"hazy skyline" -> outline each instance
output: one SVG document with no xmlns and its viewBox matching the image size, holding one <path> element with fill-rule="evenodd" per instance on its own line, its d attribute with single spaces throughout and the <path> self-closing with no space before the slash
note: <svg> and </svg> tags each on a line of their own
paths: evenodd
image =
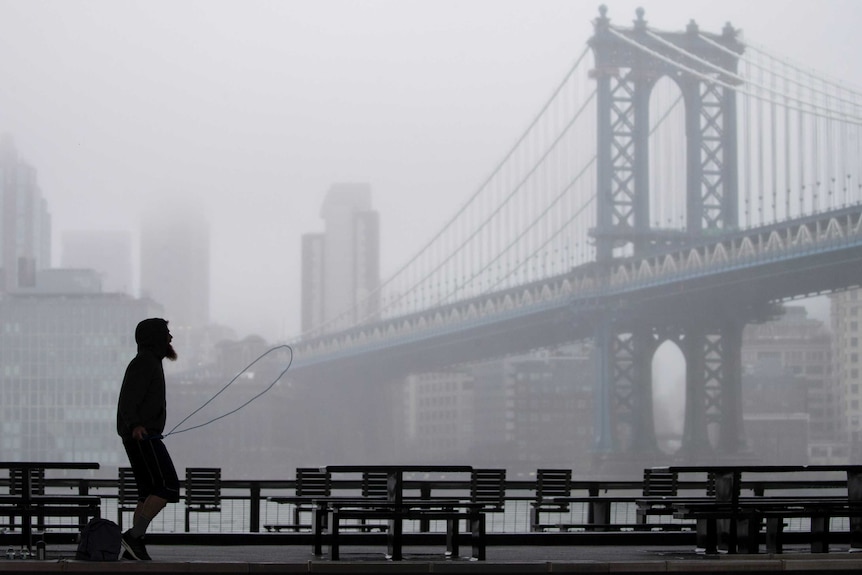
<svg viewBox="0 0 862 575">
<path fill-rule="evenodd" d="M 211 320 L 236 328 L 240 336 L 257 333 L 273 341 L 299 333 L 301 234 L 322 229 L 320 210 L 324 195 L 334 182 L 367 182 L 372 188 L 372 207 L 380 213 L 381 263 L 384 277 L 403 261 L 463 203 L 513 143 L 585 46 L 600 3 L 568 0 L 499 0 L 253 1 L 0 0 L 0 131 L 13 135 L 20 156 L 35 167 L 53 219 L 54 263 L 59 264 L 62 232 L 76 230 L 138 230 L 141 213 L 191 200 L 200 202 L 211 228 Z M 643 1 L 606 2 L 612 23 L 629 26 L 639 5 L 651 27 L 681 31 L 692 18 L 706 31 L 719 32 L 727 21 L 743 31 L 744 40 L 854 85 L 862 85 L 862 41 L 857 32 L 862 3 L 846 0 L 794 3 L 775 1 Z"/>
</svg>

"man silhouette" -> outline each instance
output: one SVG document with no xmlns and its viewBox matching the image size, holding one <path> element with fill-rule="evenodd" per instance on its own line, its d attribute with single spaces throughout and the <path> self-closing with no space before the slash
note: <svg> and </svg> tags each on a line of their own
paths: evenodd
<svg viewBox="0 0 862 575">
<path fill-rule="evenodd" d="M 164 358 L 174 361 L 178 357 L 171 344 L 172 338 L 166 320 L 159 318 L 150 318 L 139 322 L 135 332 L 138 353 L 129 363 L 125 373 L 118 401 L 117 420 L 117 431 L 122 440 L 134 474 L 139 496 L 132 527 L 123 534 L 124 559 L 151 560 L 144 543 L 144 535 L 151 522 L 167 503 L 179 501 L 179 480 L 171 458 L 162 440 L 166 419 L 166 400 L 165 379 L 162 362 Z"/>
</svg>

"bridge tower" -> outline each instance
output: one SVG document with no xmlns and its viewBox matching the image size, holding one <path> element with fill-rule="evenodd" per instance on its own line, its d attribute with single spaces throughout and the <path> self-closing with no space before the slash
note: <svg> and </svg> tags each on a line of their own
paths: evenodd
<svg viewBox="0 0 862 575">
<path fill-rule="evenodd" d="M 686 243 L 701 236 L 738 227 L 737 148 L 735 91 L 716 82 L 731 83 L 730 76 L 717 71 L 715 66 L 734 74 L 743 49 L 735 30 L 728 24 L 721 35 L 705 35 L 730 51 L 720 49 L 704 39 L 693 21 L 684 32 L 649 31 L 641 8 L 631 29 L 612 28 L 603 5 L 590 44 L 596 61 L 593 76 L 597 83 L 597 224 L 593 231 L 598 265 L 612 267 L 620 258 L 645 255 L 657 247 Z M 739 452 L 742 446 L 741 369 L 740 359 L 742 332 L 752 310 L 705 310 L 696 317 L 654 317 L 648 311 L 623 318 L 607 310 L 596 335 L 598 369 L 594 451 L 609 454 L 646 453 L 658 451 L 652 412 L 652 359 L 659 345 L 669 340 L 677 344 L 686 361 L 686 397 L 683 454 L 695 458 Z M 650 95 L 659 79 L 668 78 L 679 86 L 685 107 L 686 185 L 686 229 L 674 230 L 653 228 L 650 224 L 649 155 Z M 678 54 L 665 43 L 673 44 L 698 58 L 680 61 Z M 690 73 L 671 62 L 679 61 Z"/>
</svg>

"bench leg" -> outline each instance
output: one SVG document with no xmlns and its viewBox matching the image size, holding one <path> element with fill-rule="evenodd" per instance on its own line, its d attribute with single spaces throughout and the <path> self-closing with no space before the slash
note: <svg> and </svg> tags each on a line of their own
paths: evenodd
<svg viewBox="0 0 862 575">
<path fill-rule="evenodd" d="M 718 540 L 719 548 L 723 549 L 729 554 L 733 554 L 737 553 L 738 534 L 738 518 L 731 519 L 719 519 L 716 521 L 718 534 Z"/>
<path fill-rule="evenodd" d="M 403 543 L 402 535 L 403 531 L 403 522 L 399 519 L 391 519 L 389 522 L 389 527 L 387 535 L 388 558 L 394 561 L 399 561 L 403 559 L 402 547 Z"/>
<path fill-rule="evenodd" d="M 326 526 L 326 510 L 323 508 L 316 508 L 312 510 L 312 553 L 317 556 L 322 555 L 322 538 L 323 532 Z M 298 531 L 298 527 L 294 528 Z M 298 523 L 293 524 L 298 525 Z"/>
<path fill-rule="evenodd" d="M 609 530 L 610 520 L 611 515 L 610 510 L 610 502 L 606 501 L 590 501 L 588 509 L 588 523 L 592 525 L 601 525 L 604 527 L 593 527 L 589 530 L 596 531 L 604 531 Z"/>
<path fill-rule="evenodd" d="M 829 549 L 829 540 L 830 517 L 811 517 L 811 553 L 828 553 Z"/>
<path fill-rule="evenodd" d="M 540 513 L 538 508 L 534 505 L 531 506 L 530 515 L 530 531 L 535 532 L 544 531 L 544 529 L 539 528 L 540 517 Z"/>
<path fill-rule="evenodd" d="M 696 545 L 698 549 L 703 549 L 706 554 L 717 554 L 718 550 L 717 541 L 717 519 L 696 519 Z"/>
<path fill-rule="evenodd" d="M 470 519 L 472 554 L 472 559 L 477 560 L 484 561 L 486 557 L 486 551 L 485 536 L 486 527 L 485 514 L 479 513 Z"/>
<path fill-rule="evenodd" d="M 766 529 L 766 548 L 768 553 L 781 554 L 783 551 L 783 540 L 784 520 L 780 517 L 768 517 L 766 520 L 767 531 Z"/>
<path fill-rule="evenodd" d="M 340 518 L 336 512 L 330 511 L 328 515 L 328 523 L 327 527 L 330 538 L 330 559 L 334 561 L 339 560 L 339 545 L 340 543 L 339 538 Z"/>
<path fill-rule="evenodd" d="M 759 552 L 759 537 L 761 521 L 760 517 L 756 515 L 750 515 L 752 516 L 742 517 L 737 520 L 738 544 L 738 549 L 739 553 L 755 554 Z"/>
<path fill-rule="evenodd" d="M 457 558 L 459 555 L 459 529 L 460 521 L 457 517 L 453 518 L 447 519 L 446 554 L 448 556 Z"/>
<path fill-rule="evenodd" d="M 850 516 L 849 521 L 850 549 L 853 551 L 858 551 L 862 550 L 862 516 Z"/>
</svg>

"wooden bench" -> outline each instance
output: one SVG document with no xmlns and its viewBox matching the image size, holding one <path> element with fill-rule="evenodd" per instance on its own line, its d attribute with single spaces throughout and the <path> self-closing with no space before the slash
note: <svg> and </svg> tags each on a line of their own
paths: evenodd
<svg viewBox="0 0 862 575">
<path fill-rule="evenodd" d="M 332 495 L 331 473 L 313 468 L 297 468 L 295 496 L 275 496 L 267 499 L 278 504 L 293 504 L 293 524 L 265 524 L 264 528 L 269 531 L 311 529 L 315 526 L 314 515 L 318 515 L 317 522 L 321 522 L 325 525 L 326 518 L 320 507 L 324 501 L 372 501 L 387 500 L 387 477 L 385 473 L 363 472 L 361 482 L 360 497 Z M 372 523 L 360 520 L 356 525 L 342 525 L 342 529 L 353 528 L 363 531 L 384 530 L 388 528 L 388 524 Z M 302 523 L 300 519 L 302 513 L 308 513 L 313 517 L 309 523 Z"/>
<path fill-rule="evenodd" d="M 30 496 L 26 502 L 18 495 L 0 495 L 0 512 L 4 516 L 9 517 L 9 529 L 15 529 L 20 526 L 21 530 L 22 544 L 29 547 L 31 543 L 30 539 L 34 533 L 43 532 L 47 529 L 70 529 L 79 530 L 83 528 L 91 518 L 101 517 L 101 497 L 93 495 L 68 495 L 39 494 Z M 47 518 L 58 519 L 68 519 L 68 521 L 46 523 Z M 32 522 L 36 518 L 36 531 L 34 532 Z M 15 520 L 20 518 L 20 524 Z"/>
<path fill-rule="evenodd" d="M 185 531 L 190 532 L 190 513 L 212 513 L 221 511 L 221 468 L 187 468 L 185 483 Z"/>
<path fill-rule="evenodd" d="M 363 500 L 327 500 L 317 501 L 320 511 L 314 514 L 315 525 L 313 529 L 313 553 L 318 556 L 323 554 L 324 529 L 328 538 L 330 560 L 340 560 L 341 535 L 345 527 L 352 528 L 356 525 L 346 525 L 341 522 L 346 519 L 353 519 L 361 521 L 376 520 L 384 520 L 390 522 L 401 522 L 407 520 L 428 521 L 437 520 L 446 522 L 446 556 L 459 556 L 459 525 L 462 520 L 467 521 L 472 547 L 472 559 L 485 560 L 485 518 L 483 504 L 454 500 L 436 500 L 406 499 L 399 503 Z M 401 549 L 400 530 L 389 529 L 387 534 L 391 547 Z M 326 517 L 323 525 L 316 523 Z"/>
<path fill-rule="evenodd" d="M 532 505 L 533 512 L 531 530 L 543 530 L 555 527 L 561 531 L 580 529 L 587 531 L 654 530 L 678 530 L 694 528 L 694 524 L 687 525 L 679 522 L 649 522 L 648 517 L 657 516 L 673 517 L 673 510 L 670 503 L 678 500 L 678 478 L 676 473 L 659 468 L 649 468 L 644 470 L 644 476 L 641 496 L 603 496 L 598 494 L 598 489 L 591 489 L 588 496 L 573 496 L 569 495 L 575 483 L 557 470 L 552 470 L 547 479 L 537 471 L 537 499 Z M 572 522 L 542 523 L 538 521 L 538 512 L 568 511 L 570 504 L 582 503 L 587 505 L 587 522 Z M 636 523 L 612 522 L 612 505 L 617 504 L 631 504 L 636 504 Z M 538 498 L 539 489 L 553 491 L 562 495 Z M 713 501 L 715 496 L 706 496 L 698 500 Z M 549 481 L 549 486 L 542 485 Z"/>
<path fill-rule="evenodd" d="M 505 502 L 505 483 L 506 471 L 502 469 L 479 469 L 471 472 L 470 499 L 437 499 L 405 498 L 395 501 L 379 498 L 352 499 L 330 497 L 314 499 L 312 552 L 316 555 L 322 555 L 324 535 L 328 536 L 331 560 L 338 560 L 340 556 L 341 533 L 345 527 L 356 527 L 341 523 L 346 519 L 355 519 L 360 521 L 383 520 L 388 522 L 387 540 L 391 555 L 400 559 L 402 544 L 402 521 L 415 520 L 422 522 L 437 520 L 446 522 L 446 554 L 456 556 L 459 551 L 458 542 L 460 521 L 466 521 L 470 536 L 473 559 L 484 560 L 486 544 L 486 514 L 504 511 Z"/>
<path fill-rule="evenodd" d="M 642 496 L 635 499 L 637 524 L 646 525 L 653 525 L 663 529 L 669 529 L 680 528 L 679 524 L 657 523 L 650 524 L 648 518 L 652 516 L 669 517 L 674 517 L 673 502 L 685 501 L 690 502 L 697 502 L 701 501 L 710 502 L 715 500 L 715 491 L 714 476 L 707 474 L 707 482 L 705 491 L 703 496 L 686 496 L 681 501 L 679 492 L 680 484 L 677 472 L 666 468 L 648 468 L 644 470 Z"/>
<path fill-rule="evenodd" d="M 781 553 L 783 549 L 783 528 L 786 519 L 799 517 L 811 519 L 811 553 L 826 553 L 829 548 L 829 524 L 832 517 L 862 517 L 862 506 L 849 503 L 846 497 L 779 497 L 740 498 L 738 502 L 710 501 L 700 501 L 678 502 L 673 504 L 675 517 L 693 519 L 697 522 L 697 547 L 709 554 L 717 553 L 720 546 L 725 546 L 728 552 L 758 553 L 762 530 L 765 522 L 765 539 L 767 551 L 771 553 Z M 719 521 L 727 522 L 726 529 L 719 530 Z"/>
<path fill-rule="evenodd" d="M 555 498 L 569 497 L 571 493 L 572 471 L 568 469 L 538 469 L 536 475 L 536 481 L 535 500 L 530 503 L 530 530 L 534 532 L 541 531 L 558 526 L 558 523 L 542 523 L 541 515 L 547 513 L 567 513 L 571 510 L 568 502 L 555 500 Z"/>
<path fill-rule="evenodd" d="M 317 468 L 302 468 L 296 468 L 295 487 L 295 495 L 271 497 L 267 499 L 280 504 L 293 504 L 293 522 L 289 524 L 265 524 L 264 528 L 268 531 L 278 531 L 285 529 L 296 531 L 303 529 L 313 529 L 313 520 L 306 523 L 301 522 L 303 513 L 313 514 L 315 510 L 314 499 L 329 497 L 332 491 L 332 484 L 331 475 L 328 471 Z"/>
<path fill-rule="evenodd" d="M 95 462 L 18 461 L 13 462 L 0 462 L 0 468 L 9 469 L 10 484 L 10 493 L 0 496 L 0 515 L 9 517 L 10 528 L 17 528 L 16 519 L 20 517 L 21 541 L 28 549 L 32 549 L 34 529 L 33 521 L 35 517 L 37 530 L 47 530 L 46 518 L 76 518 L 75 521 L 61 524 L 51 523 L 50 528 L 73 528 L 78 530 L 92 518 L 101 515 L 101 501 L 99 496 L 89 496 L 87 481 L 80 481 L 78 495 L 46 494 L 45 470 L 91 470 L 99 468 L 99 464 Z"/>
<path fill-rule="evenodd" d="M 117 522 L 122 532 L 124 524 L 124 513 L 130 512 L 134 513 L 138 505 L 138 493 L 137 484 L 131 467 L 120 467 L 118 470 L 118 490 L 117 513 Z"/>
</svg>

